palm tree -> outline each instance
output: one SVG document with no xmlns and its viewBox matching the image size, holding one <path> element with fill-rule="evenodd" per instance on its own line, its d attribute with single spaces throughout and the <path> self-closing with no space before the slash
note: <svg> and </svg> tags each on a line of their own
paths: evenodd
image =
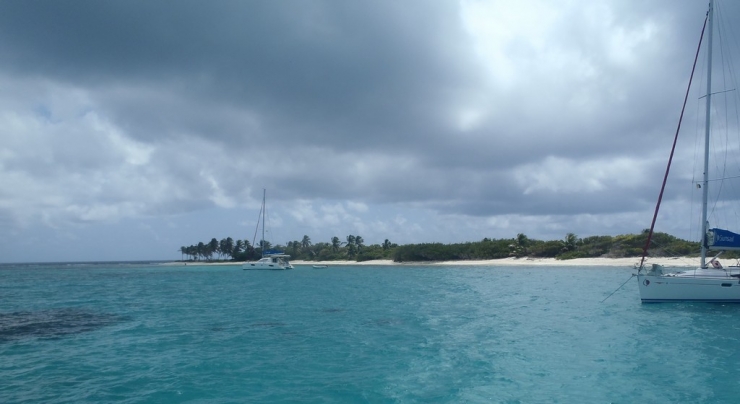
<svg viewBox="0 0 740 404">
<path fill-rule="evenodd" d="M 207 247 L 206 246 L 203 242 L 199 242 L 196 248 L 196 253 L 199 260 L 201 258 L 199 257 L 204 257 L 206 254 Z"/>
<path fill-rule="evenodd" d="M 347 253 L 348 257 L 352 258 L 353 257 L 356 255 L 356 244 L 352 243 L 354 244 L 349 244 L 347 245 L 348 249 Z"/>
<path fill-rule="evenodd" d="M 517 258 L 518 257 L 527 255 L 530 242 L 527 236 L 522 233 L 518 233 L 516 238 L 516 242 L 515 249 Z"/>
<path fill-rule="evenodd" d="M 350 234 L 346 237 L 347 253 L 348 257 L 353 258 L 356 254 L 356 238 L 355 236 Z"/>
<path fill-rule="evenodd" d="M 578 243 L 578 239 L 576 235 L 573 233 L 567 233 L 563 242 L 564 247 L 563 248 L 564 251 L 571 251 L 575 250 Z"/>
<path fill-rule="evenodd" d="M 221 259 L 222 255 L 225 254 L 226 250 L 226 239 L 221 239 L 218 244 L 218 249 L 219 259 Z"/>
<path fill-rule="evenodd" d="M 387 239 L 385 239 L 384 243 L 382 245 L 383 250 L 387 250 L 391 248 L 391 242 Z"/>
<path fill-rule="evenodd" d="M 294 241 L 290 241 L 287 246 L 288 248 L 291 252 L 294 258 L 298 256 L 298 250 L 302 243 L 296 240 Z"/>
<path fill-rule="evenodd" d="M 191 260 L 195 261 L 197 258 L 198 251 L 197 249 L 198 247 L 194 245 L 190 245 L 192 246 L 187 247 L 187 255 L 189 255 L 190 259 Z"/>
<path fill-rule="evenodd" d="M 301 245 L 304 249 L 308 249 L 311 245 L 311 241 L 309 236 L 305 235 L 304 234 L 302 241 L 301 240 Z"/>
<path fill-rule="evenodd" d="M 244 250 L 246 254 L 247 259 L 249 259 L 255 255 L 255 251 L 253 246 L 252 245 L 249 241 L 250 240 L 244 240 L 243 245 L 244 243 Z"/>
<path fill-rule="evenodd" d="M 211 259 L 213 253 L 219 251 L 219 242 L 216 238 L 212 238 L 207 247 L 207 254 L 210 260 L 210 257 Z"/>
<path fill-rule="evenodd" d="M 338 237 L 334 236 L 333 238 L 332 236 L 331 242 L 332 250 L 336 252 L 340 248 L 341 244 L 341 243 Z"/>
<path fill-rule="evenodd" d="M 355 238 L 355 243 L 357 247 L 358 252 L 364 247 L 363 242 L 364 244 L 364 240 L 361 236 L 357 235 Z"/>
<path fill-rule="evenodd" d="M 223 253 L 233 259 L 234 241 L 231 237 L 227 237 L 225 243 L 224 247 L 222 250 Z"/>
<path fill-rule="evenodd" d="M 242 240 L 237 240 L 237 241 L 230 255 L 231 255 L 232 259 L 237 259 L 241 254 L 242 250 L 242 246 L 240 245 L 241 241 Z"/>
</svg>

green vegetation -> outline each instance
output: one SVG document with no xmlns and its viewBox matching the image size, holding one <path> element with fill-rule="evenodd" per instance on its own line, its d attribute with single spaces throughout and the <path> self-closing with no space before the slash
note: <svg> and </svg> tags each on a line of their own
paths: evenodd
<svg viewBox="0 0 740 404">
<path fill-rule="evenodd" d="M 263 249 L 267 250 L 271 249 L 283 251 L 295 260 L 324 261 L 347 260 L 363 261 L 381 259 L 392 259 L 393 251 L 399 246 L 386 239 L 383 244 L 365 245 L 363 237 L 356 235 L 348 235 L 345 242 L 333 236 L 329 243 L 313 243 L 308 235 L 304 235 L 301 241 L 292 241 L 284 245 L 278 245 L 272 246 L 269 242 L 262 240 L 256 248 L 247 240 L 235 240 L 230 237 L 221 240 L 220 242 L 214 238 L 208 243 L 201 242 L 195 245 L 180 248 L 183 260 L 187 259 L 195 261 L 204 260 L 208 261 L 217 260 L 244 261 L 260 259 Z"/>
<path fill-rule="evenodd" d="M 521 233 L 512 239 L 491 239 L 485 238 L 481 241 L 451 244 L 433 243 L 398 245 L 386 239 L 382 244 L 365 245 L 362 237 L 358 235 L 348 235 L 343 242 L 339 237 L 332 237 L 329 242 L 313 243 L 307 234 L 299 241 L 292 241 L 284 245 L 271 246 L 269 242 L 261 241 L 257 247 L 252 246 L 248 240 L 234 240 L 230 237 L 218 241 L 215 237 L 208 242 L 181 248 L 182 258 L 192 260 L 220 260 L 243 261 L 258 259 L 263 248 L 280 250 L 290 255 L 293 260 L 322 261 L 349 260 L 362 261 L 382 259 L 391 259 L 396 262 L 442 261 L 457 260 L 481 260 L 511 257 L 555 258 L 564 260 L 578 258 L 603 257 L 607 258 L 640 257 L 647 238 L 648 231 L 644 230 L 639 234 L 612 236 L 594 236 L 581 238 L 570 232 L 561 240 L 547 241 L 532 239 Z M 700 243 L 683 240 L 665 233 L 654 233 L 648 255 L 652 257 L 698 255 Z M 738 258 L 737 254 L 724 254 L 725 258 Z"/>
</svg>

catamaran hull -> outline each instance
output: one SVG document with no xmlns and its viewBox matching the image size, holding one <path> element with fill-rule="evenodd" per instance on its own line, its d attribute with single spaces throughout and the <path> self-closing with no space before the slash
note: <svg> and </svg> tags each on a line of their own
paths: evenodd
<svg viewBox="0 0 740 404">
<path fill-rule="evenodd" d="M 258 263 L 245 263 L 241 266 L 243 270 L 282 270 L 293 269 L 292 265 L 285 266 L 277 265 L 273 265 Z"/>
<path fill-rule="evenodd" d="M 288 260 L 290 256 L 285 254 L 279 253 L 281 254 L 269 254 L 264 256 L 258 261 L 247 262 L 243 263 L 242 268 L 244 270 L 257 270 L 261 269 L 266 270 L 283 270 L 292 269 L 293 267 Z"/>
<path fill-rule="evenodd" d="M 641 300 L 643 303 L 688 301 L 689 302 L 727 302 L 740 303 L 740 280 L 736 277 L 691 277 L 656 275 L 637 275 Z"/>
</svg>

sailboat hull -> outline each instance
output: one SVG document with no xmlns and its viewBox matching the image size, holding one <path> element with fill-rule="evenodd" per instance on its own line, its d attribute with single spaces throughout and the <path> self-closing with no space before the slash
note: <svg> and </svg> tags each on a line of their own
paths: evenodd
<svg viewBox="0 0 740 404">
<path fill-rule="evenodd" d="M 740 303 L 740 281 L 738 277 L 728 275 L 720 276 L 678 276 L 674 274 L 667 275 L 637 275 L 641 300 L 643 303 L 688 301 L 699 302 L 727 302 Z"/>
</svg>

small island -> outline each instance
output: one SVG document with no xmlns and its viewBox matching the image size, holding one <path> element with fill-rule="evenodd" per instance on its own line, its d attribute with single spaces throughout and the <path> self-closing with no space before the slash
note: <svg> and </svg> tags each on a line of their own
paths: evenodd
<svg viewBox="0 0 740 404">
<path fill-rule="evenodd" d="M 255 247 L 247 240 L 235 240 L 229 237 L 220 240 L 213 238 L 208 242 L 203 242 L 180 249 L 183 261 L 238 262 L 260 259 L 262 250 L 274 249 L 281 250 L 290 255 L 292 260 L 325 262 L 338 261 L 350 261 L 359 262 L 381 260 L 389 260 L 399 263 L 490 260 L 508 258 L 527 258 L 531 259 L 548 258 L 559 260 L 568 260 L 580 258 L 626 258 L 641 257 L 647 239 L 648 229 L 640 233 L 614 236 L 593 236 L 581 238 L 570 232 L 561 240 L 543 240 L 531 239 L 521 232 L 511 239 L 484 239 L 480 241 L 448 244 L 430 243 L 399 245 L 386 240 L 381 244 L 366 245 L 360 235 L 348 235 L 343 242 L 336 235 L 328 242 L 313 243 L 307 234 L 300 240 L 274 245 L 262 239 Z M 648 257 L 698 256 L 701 245 L 697 242 L 687 241 L 665 233 L 654 233 L 648 253 Z M 727 253 L 724 258 L 736 259 L 740 256 L 736 253 Z"/>
</svg>

